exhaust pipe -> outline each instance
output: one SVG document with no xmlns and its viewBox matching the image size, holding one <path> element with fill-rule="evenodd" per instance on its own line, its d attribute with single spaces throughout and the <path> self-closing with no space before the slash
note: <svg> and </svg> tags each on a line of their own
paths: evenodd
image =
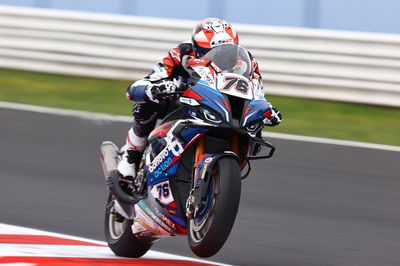
<svg viewBox="0 0 400 266">
<path fill-rule="evenodd" d="M 109 141 L 104 141 L 101 145 L 101 163 L 105 179 L 107 180 L 110 176 L 112 171 L 116 170 L 118 165 L 118 156 L 119 149 L 113 142 Z"/>
<path fill-rule="evenodd" d="M 101 163 L 103 171 L 107 186 L 109 190 L 113 195 L 117 201 L 117 204 L 114 205 L 119 213 L 125 217 L 125 218 L 132 219 L 135 214 L 133 207 L 133 205 L 139 201 L 139 200 L 125 192 L 121 187 L 119 183 L 119 179 L 120 175 L 117 169 L 119 156 L 119 148 L 115 144 L 110 141 L 106 141 L 101 144 Z"/>
</svg>

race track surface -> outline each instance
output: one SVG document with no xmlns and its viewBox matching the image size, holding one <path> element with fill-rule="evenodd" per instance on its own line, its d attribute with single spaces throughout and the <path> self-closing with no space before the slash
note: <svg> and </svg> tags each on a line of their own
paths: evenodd
<svg viewBox="0 0 400 266">
<path fill-rule="evenodd" d="M 243 182 L 241 204 L 235 226 L 224 248 L 210 260 L 239 265 L 364 265 L 400 265 L 400 152 L 395 152 L 284 140 L 270 139 L 277 147 L 276 157 L 268 160 L 254 162 L 252 175 Z M 103 211 L 107 193 L 99 162 L 99 145 L 104 140 L 111 140 L 120 146 L 124 141 L 124 135 L 130 124 L 118 122 L 94 121 L 77 118 L 4 109 L 0 109 L 0 173 L 1 177 L 0 196 L 1 222 L 96 239 L 103 240 Z M 188 256 L 193 256 L 186 243 L 186 237 L 162 240 L 155 244 L 153 249 Z"/>
</svg>

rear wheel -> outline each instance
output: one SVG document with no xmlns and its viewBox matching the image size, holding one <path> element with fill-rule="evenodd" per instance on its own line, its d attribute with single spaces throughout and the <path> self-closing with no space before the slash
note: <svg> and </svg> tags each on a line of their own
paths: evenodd
<svg viewBox="0 0 400 266">
<path fill-rule="evenodd" d="M 232 229 L 237 213 L 240 200 L 241 187 L 240 168 L 237 160 L 231 157 L 223 157 L 215 163 L 210 176 L 211 179 L 209 184 L 207 200 L 204 209 L 200 211 L 196 218 L 192 219 L 188 222 L 188 236 L 189 246 L 196 255 L 200 257 L 210 257 L 217 253 L 222 247 L 226 241 Z"/>
<path fill-rule="evenodd" d="M 114 210 L 113 206 L 112 197 L 110 193 L 107 202 L 105 218 L 105 235 L 108 245 L 114 253 L 118 256 L 138 258 L 144 255 L 150 248 L 151 244 L 142 243 L 141 241 L 134 236 L 131 228 L 133 221 L 125 218 L 121 216 Z"/>
</svg>

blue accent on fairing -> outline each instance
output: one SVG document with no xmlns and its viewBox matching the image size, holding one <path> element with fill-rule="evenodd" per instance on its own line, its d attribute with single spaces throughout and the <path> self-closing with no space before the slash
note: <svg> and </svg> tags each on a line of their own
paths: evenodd
<svg viewBox="0 0 400 266">
<path fill-rule="evenodd" d="M 250 101 L 248 105 L 246 106 L 244 110 L 249 107 L 253 107 L 252 108 L 247 115 L 243 117 L 241 123 L 241 127 L 244 127 L 250 124 L 251 122 L 264 119 L 263 114 L 269 110 L 271 109 L 269 102 L 265 100 L 252 100 L 254 101 Z"/>
<path fill-rule="evenodd" d="M 147 85 L 142 85 L 134 86 L 132 84 L 128 90 L 129 96 L 130 94 L 130 99 L 134 101 L 148 101 L 150 100 L 148 96 L 146 95 L 146 91 L 148 87 Z"/>
<path fill-rule="evenodd" d="M 167 169 L 166 173 L 169 175 L 175 175 L 180 163 L 181 162 L 177 161 L 168 169 Z"/>
<path fill-rule="evenodd" d="M 181 218 L 171 214 L 170 212 L 168 215 L 173 221 L 178 223 L 181 226 L 186 227 L 186 222 L 182 219 Z"/>
<path fill-rule="evenodd" d="M 205 100 L 201 101 L 203 100 L 197 101 L 209 107 L 213 110 L 220 114 L 220 116 L 228 123 L 232 122 L 231 121 L 231 116 L 230 112 L 227 111 L 225 106 L 221 99 L 225 100 L 229 103 L 225 95 L 209 86 L 208 83 L 203 80 L 201 80 L 195 84 L 191 89 L 193 91 L 203 98 Z M 225 116 L 228 114 L 228 117 Z"/>
<path fill-rule="evenodd" d="M 155 177 L 154 172 L 153 170 L 153 173 L 150 173 L 147 169 L 147 182 L 149 187 L 152 186 L 153 186 L 161 182 L 169 180 L 169 178 L 167 174 L 163 172 L 157 177 Z"/>
<path fill-rule="evenodd" d="M 185 128 L 180 132 L 180 136 L 182 137 L 186 144 L 191 140 L 193 139 L 193 137 L 199 133 L 207 132 L 210 129 L 198 128 Z"/>
</svg>

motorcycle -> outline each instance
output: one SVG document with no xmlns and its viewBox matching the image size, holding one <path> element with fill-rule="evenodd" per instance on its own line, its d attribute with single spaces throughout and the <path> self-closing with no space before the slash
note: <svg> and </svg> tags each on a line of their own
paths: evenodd
<svg viewBox="0 0 400 266">
<path fill-rule="evenodd" d="M 271 108 L 267 101 L 256 93 L 250 80 L 252 65 L 247 49 L 235 44 L 223 44 L 212 49 L 204 57 L 196 59 L 188 59 L 185 68 L 190 75 L 186 82 L 184 89 L 174 92 L 179 106 L 165 117 L 151 133 L 136 177 L 132 180 L 125 180 L 116 170 L 121 154 L 118 147 L 110 141 L 103 142 L 101 146 L 101 163 L 110 193 L 107 201 L 105 220 L 105 234 L 108 245 L 116 255 L 128 257 L 141 257 L 149 250 L 154 242 L 166 237 L 187 235 L 189 245 L 194 254 L 200 257 L 209 257 L 217 253 L 225 243 L 234 224 L 240 201 L 242 180 L 248 176 L 251 170 L 250 160 L 271 158 L 276 148 L 261 137 L 263 121 L 271 113 Z M 267 148 L 263 155 L 259 155 L 263 147 Z"/>
</svg>

